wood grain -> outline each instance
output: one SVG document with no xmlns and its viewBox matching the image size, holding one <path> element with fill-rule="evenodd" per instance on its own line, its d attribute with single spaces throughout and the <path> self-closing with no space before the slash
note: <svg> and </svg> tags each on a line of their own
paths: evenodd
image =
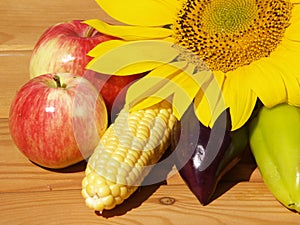
<svg viewBox="0 0 300 225">
<path fill-rule="evenodd" d="M 86 208 L 78 190 L 67 190 L 40 192 L 35 192 L 1 193 L 1 199 L 2 203 L 1 210 L 1 218 L 2 224 L 25 224 L 38 225 L 42 224 L 53 225 L 61 225 L 78 224 L 82 225 L 93 224 L 162 224 L 166 225 L 177 224 L 204 224 L 208 225 L 229 224 L 246 224 L 253 225 L 268 224 L 289 225 L 296 224 L 299 219 L 298 215 L 292 213 L 285 209 L 277 202 L 273 198 L 263 185 L 255 183 L 240 183 L 233 189 L 229 191 L 221 198 L 207 206 L 200 206 L 197 200 L 191 196 L 189 191 L 185 186 L 171 185 L 163 185 L 155 189 L 153 186 L 149 187 L 143 187 L 128 199 L 126 203 L 102 214 L 96 213 Z M 174 200 L 173 204 L 163 204 L 166 198 Z"/>
<path fill-rule="evenodd" d="M 29 63 L 31 51 L 22 51 L 14 52 L 8 51 L 10 52 L 0 52 L 0 81 L 1 85 L 0 106 L 0 118 L 8 118 L 10 106 L 17 91 L 23 84 L 29 80 Z"/>
<path fill-rule="evenodd" d="M 32 163 L 18 150 L 10 136 L 8 125 L 9 108 L 12 100 L 20 86 L 30 79 L 28 68 L 32 49 L 39 37 L 46 28 L 56 23 L 76 19 L 102 18 L 108 22 L 117 23 L 103 12 L 96 4 L 94 0 L 45 0 L 41 1 L 31 0 L 1 0 L 0 5 L 0 200 L 0 225 L 19 225 L 23 224 L 40 225 L 59 225 L 118 224 L 160 224 L 164 225 L 179 224 L 203 224 L 207 225 L 230 224 L 234 225 L 281 224 L 291 225 L 300 223 L 299 215 L 286 209 L 273 197 L 264 184 L 250 152 L 245 155 L 241 162 L 224 176 L 217 188 L 213 202 L 206 206 L 201 206 L 180 177 L 175 167 L 171 165 L 166 171 L 153 171 L 150 175 L 154 176 L 156 172 L 164 172 L 167 178 L 162 183 L 141 187 L 123 204 L 110 211 L 104 211 L 102 215 L 87 208 L 81 196 L 81 181 L 84 175 L 85 161 L 71 167 L 60 170 L 51 170 L 40 167 Z"/>
<path fill-rule="evenodd" d="M 82 19 L 105 18 L 105 21 L 110 22 L 116 22 L 107 16 L 97 5 L 95 1 L 91 0 L 46 0 L 39 1 L 35 0 L 2 0 L 0 3 L 1 16 L 0 25 L 0 51 L 18 50 L 16 51 L 25 50 L 31 50 L 42 33 L 45 29 L 54 24 L 75 19 Z"/>
</svg>

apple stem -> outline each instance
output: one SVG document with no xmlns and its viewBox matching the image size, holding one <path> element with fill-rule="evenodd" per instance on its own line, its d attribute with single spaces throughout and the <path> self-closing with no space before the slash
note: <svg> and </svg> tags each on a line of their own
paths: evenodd
<svg viewBox="0 0 300 225">
<path fill-rule="evenodd" d="M 95 30 L 93 27 L 89 26 L 86 32 L 85 33 L 85 37 L 92 37 L 93 34 Z"/>
<path fill-rule="evenodd" d="M 56 83 L 57 87 L 60 88 L 64 88 L 67 86 L 65 84 L 61 84 L 60 77 L 58 75 L 54 75 L 53 78 Z"/>
</svg>

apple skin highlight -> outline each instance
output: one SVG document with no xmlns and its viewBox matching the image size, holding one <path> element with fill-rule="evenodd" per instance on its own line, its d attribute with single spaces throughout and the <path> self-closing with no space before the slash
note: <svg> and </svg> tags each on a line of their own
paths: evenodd
<svg viewBox="0 0 300 225">
<path fill-rule="evenodd" d="M 106 129 L 108 124 L 108 119 L 106 107 L 103 99 L 95 88 L 89 81 L 82 77 L 69 74 L 57 74 L 63 87 L 58 87 L 53 74 L 45 74 L 32 79 L 22 86 L 16 95 L 11 105 L 9 116 L 9 127 L 12 138 L 19 150 L 29 159 L 35 163 L 44 167 L 56 169 L 57 168 L 63 168 L 77 163 L 90 156 L 97 145 L 100 138 Z"/>
<path fill-rule="evenodd" d="M 72 20 L 72 21 L 56 24 L 48 28 L 40 37 L 33 50 L 30 62 L 30 77 L 32 78 L 39 75 L 50 73 L 67 72 L 78 75 L 83 76 L 86 71 L 85 67 L 92 58 L 86 54 L 98 44 L 108 40 L 118 39 L 117 38 L 103 34 L 90 27 L 89 25 L 82 23 L 82 20 Z"/>
</svg>

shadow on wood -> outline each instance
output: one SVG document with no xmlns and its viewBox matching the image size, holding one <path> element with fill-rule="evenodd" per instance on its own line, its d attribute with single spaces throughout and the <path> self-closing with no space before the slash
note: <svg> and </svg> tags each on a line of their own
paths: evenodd
<svg viewBox="0 0 300 225">
<path fill-rule="evenodd" d="M 39 167 L 52 172 L 63 173 L 70 173 L 81 172 L 85 170 L 87 163 L 87 161 L 86 160 L 82 160 L 82 161 L 70 166 L 66 167 L 67 168 L 55 169 L 47 168 L 37 164 L 31 161 L 33 164 Z"/>
<path fill-rule="evenodd" d="M 214 194 L 211 200 L 211 202 L 222 196 L 225 193 L 239 183 L 245 181 L 249 181 L 254 171 L 257 167 L 253 156 L 249 147 L 245 152 L 242 158 L 239 163 L 238 163 L 222 177 L 218 184 Z"/>
</svg>

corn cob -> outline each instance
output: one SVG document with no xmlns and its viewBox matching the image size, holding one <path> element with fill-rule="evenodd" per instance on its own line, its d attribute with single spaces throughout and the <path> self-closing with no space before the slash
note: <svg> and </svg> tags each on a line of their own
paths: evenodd
<svg viewBox="0 0 300 225">
<path fill-rule="evenodd" d="M 120 204 L 134 192 L 142 182 L 147 174 L 150 172 L 151 168 L 161 157 L 170 144 L 170 137 L 174 126 L 177 121 L 171 110 L 171 105 L 166 102 L 162 102 L 146 109 L 135 111 L 129 113 L 125 108 L 121 111 L 115 121 L 106 131 L 88 162 L 85 173 L 86 175 L 82 182 L 82 194 L 88 207 L 97 211 L 101 212 L 105 209 L 111 209 Z"/>
</svg>

